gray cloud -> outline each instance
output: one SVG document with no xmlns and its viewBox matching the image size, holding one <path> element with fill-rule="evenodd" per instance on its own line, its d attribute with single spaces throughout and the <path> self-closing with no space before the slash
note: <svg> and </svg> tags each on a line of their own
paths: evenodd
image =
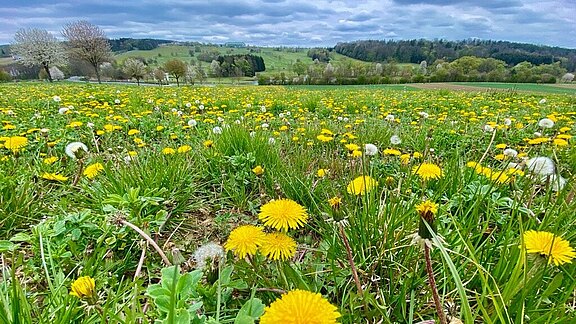
<svg viewBox="0 0 576 324">
<path fill-rule="evenodd" d="M 362 39 L 383 39 L 442 38 L 454 40 L 476 37 L 569 47 L 576 47 L 570 35 L 576 34 L 576 1 L 570 0 L 427 0 L 336 0 L 318 0 L 314 1 L 298 0 L 226 0 L 222 1 L 174 0 L 154 0 L 132 1 L 102 0 L 92 3 L 76 0 L 28 0 L 10 4 L 0 3 L 0 44 L 11 42 L 14 34 L 19 28 L 34 27 L 46 29 L 60 37 L 60 31 L 65 24 L 80 19 L 85 19 L 103 28 L 109 37 L 159 38 L 186 41 L 212 42 L 241 41 L 257 45 L 333 46 L 338 42 Z"/>
</svg>

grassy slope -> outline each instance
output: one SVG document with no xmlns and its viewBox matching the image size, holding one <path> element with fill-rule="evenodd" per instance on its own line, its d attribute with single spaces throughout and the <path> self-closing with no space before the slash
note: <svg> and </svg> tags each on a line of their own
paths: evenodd
<svg viewBox="0 0 576 324">
<path fill-rule="evenodd" d="M 266 72 L 277 73 L 284 71 L 290 71 L 290 66 L 299 59 L 304 62 L 311 63 L 311 59 L 306 54 L 308 49 L 302 49 L 297 52 L 292 52 L 285 50 L 277 50 L 274 48 L 260 48 L 260 52 L 251 53 L 263 57 L 266 67 Z M 126 58 L 133 57 L 139 57 L 147 59 L 156 59 L 159 65 L 171 59 L 177 58 L 189 63 L 192 58 L 189 53 L 190 49 L 195 47 L 171 45 L 169 46 L 164 46 L 148 51 L 132 51 L 119 54 L 115 57 L 121 64 Z M 202 51 L 217 50 L 222 54 L 249 54 L 250 50 L 243 48 L 230 48 L 211 46 L 202 46 Z M 336 53 L 332 53 L 332 62 L 340 62 L 344 60 L 350 60 L 356 62 L 362 62 Z M 207 66 L 209 63 L 203 62 Z"/>
</svg>

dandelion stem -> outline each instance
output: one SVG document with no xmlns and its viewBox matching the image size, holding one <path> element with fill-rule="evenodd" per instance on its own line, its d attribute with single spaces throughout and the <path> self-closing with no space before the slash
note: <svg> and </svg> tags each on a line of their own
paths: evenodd
<svg viewBox="0 0 576 324">
<path fill-rule="evenodd" d="M 486 149 L 480 160 L 479 159 L 478 164 L 479 166 L 486 157 L 489 152 L 490 149 L 494 141 L 496 134 L 496 129 L 494 129 L 493 133 L 492 131 L 492 136 L 487 148 Z"/>
<path fill-rule="evenodd" d="M 435 305 L 436 311 L 438 315 L 441 324 L 447 324 L 447 320 L 442 308 L 436 285 L 434 276 L 432 266 L 430 255 L 430 247 L 425 242 L 424 246 L 424 250 L 426 266 L 427 274 Z"/>
<path fill-rule="evenodd" d="M 358 292 L 360 296 L 363 296 L 363 291 L 357 272 L 353 259 L 350 245 L 349 244 L 346 234 L 345 235 L 344 227 L 340 224 L 339 226 L 342 237 L 346 250 L 349 262 L 353 276 L 353 278 L 357 287 Z"/>
<path fill-rule="evenodd" d="M 164 262 L 167 266 L 171 266 L 172 264 L 171 263 L 165 254 L 156 243 L 154 240 L 138 227 L 135 225 L 123 219 L 120 219 L 119 222 L 126 226 L 130 227 L 143 237 L 150 245 L 152 245 L 161 257 Z"/>
</svg>

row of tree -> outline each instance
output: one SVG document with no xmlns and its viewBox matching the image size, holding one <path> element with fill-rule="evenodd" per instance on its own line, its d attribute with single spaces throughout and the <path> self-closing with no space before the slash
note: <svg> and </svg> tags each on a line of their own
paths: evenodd
<svg viewBox="0 0 576 324">
<path fill-rule="evenodd" d="M 367 84 L 425 82 L 466 82 L 470 81 L 483 82 L 554 83 L 558 80 L 565 82 L 573 81 L 574 75 L 561 66 L 560 62 L 536 65 L 528 62 L 522 62 L 511 67 L 503 61 L 492 58 L 482 58 L 470 56 L 465 56 L 450 62 L 438 59 L 432 64 L 423 61 L 418 64 L 378 63 L 369 64 L 348 59 L 325 63 L 315 60 L 311 65 L 298 60 L 292 66 L 292 71 L 296 74 L 296 78 L 281 72 L 275 75 L 259 77 L 259 84 Z"/>
<path fill-rule="evenodd" d="M 370 62 L 387 62 L 394 61 L 400 63 L 419 63 L 423 61 L 432 62 L 439 60 L 452 61 L 465 56 L 473 56 L 483 58 L 492 58 L 503 61 L 509 66 L 513 66 L 522 62 L 528 62 L 535 65 L 548 64 L 559 62 L 562 67 L 570 71 L 576 70 L 576 49 L 570 49 L 555 47 L 499 41 L 474 39 L 457 41 L 413 39 L 415 40 L 391 40 L 387 41 L 379 40 L 370 40 L 339 43 L 334 47 L 334 51 L 352 58 Z"/>
</svg>

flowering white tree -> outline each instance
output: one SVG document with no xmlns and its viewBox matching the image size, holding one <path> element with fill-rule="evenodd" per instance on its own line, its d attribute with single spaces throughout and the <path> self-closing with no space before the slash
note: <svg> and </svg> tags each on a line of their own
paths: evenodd
<svg viewBox="0 0 576 324">
<path fill-rule="evenodd" d="M 146 67 L 143 62 L 137 59 L 131 58 L 125 60 L 123 70 L 129 77 L 136 79 L 138 85 L 139 85 L 139 81 L 146 75 Z"/>
<path fill-rule="evenodd" d="M 45 30 L 34 28 L 28 29 L 21 29 L 17 31 L 14 37 L 14 42 L 11 46 L 11 51 L 19 58 L 19 62 L 26 66 L 41 66 L 47 74 L 49 82 L 52 82 L 53 78 L 50 69 L 52 66 L 66 64 L 65 52 L 62 45 L 52 34 Z"/>
</svg>

